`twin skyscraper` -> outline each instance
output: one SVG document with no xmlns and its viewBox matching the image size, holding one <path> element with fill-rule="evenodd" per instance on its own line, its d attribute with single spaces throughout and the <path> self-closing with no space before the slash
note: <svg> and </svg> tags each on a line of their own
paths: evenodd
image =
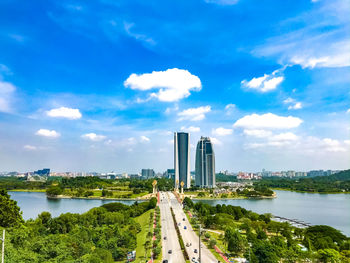
<svg viewBox="0 0 350 263">
<path fill-rule="evenodd" d="M 201 137 L 198 142 L 196 150 L 195 175 L 195 185 L 201 187 L 211 188 L 215 187 L 215 157 L 213 147 L 209 137 Z M 178 189 L 182 184 L 184 188 L 191 188 L 190 160 L 190 134 L 183 132 L 174 132 L 174 158 L 175 180 L 175 188 Z"/>
</svg>

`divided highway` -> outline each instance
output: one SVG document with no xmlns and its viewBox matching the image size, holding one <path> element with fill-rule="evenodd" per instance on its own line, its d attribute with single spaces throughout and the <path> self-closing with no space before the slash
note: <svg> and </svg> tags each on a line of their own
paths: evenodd
<svg viewBox="0 0 350 263">
<path fill-rule="evenodd" d="M 167 259 L 169 263 L 185 263 L 185 260 L 179 244 L 178 238 L 174 224 L 173 218 L 171 214 L 170 205 L 170 199 L 168 193 L 162 192 L 160 194 L 160 201 L 159 205 L 161 216 L 161 225 L 162 247 L 163 263 Z M 170 251 L 171 249 L 171 253 L 169 253 Z"/>
<path fill-rule="evenodd" d="M 165 195 L 169 197 L 170 204 L 173 209 L 177 223 L 179 226 L 180 233 L 184 242 L 186 250 L 189 256 L 190 262 L 199 262 L 199 238 L 197 234 L 193 229 L 186 216 L 183 210 L 182 206 L 177 200 L 174 194 L 168 191 Z M 205 245 L 201 242 L 201 248 L 202 246 L 201 253 L 202 263 L 214 263 L 218 262 L 218 261 Z M 174 230 L 174 234 L 171 238 L 178 240 L 175 229 Z M 175 262 L 182 262 L 177 257 Z M 163 248 L 163 258 L 166 259 L 164 252 Z M 171 217 L 170 207 L 169 209 L 169 217 Z M 183 260 L 183 257 L 180 259 Z"/>
</svg>

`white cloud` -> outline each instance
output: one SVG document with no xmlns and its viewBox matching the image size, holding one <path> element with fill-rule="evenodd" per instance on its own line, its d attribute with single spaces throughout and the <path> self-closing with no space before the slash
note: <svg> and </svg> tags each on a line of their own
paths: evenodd
<svg viewBox="0 0 350 263">
<path fill-rule="evenodd" d="M 350 140 L 344 140 L 344 142 L 346 145 L 350 145 Z"/>
<path fill-rule="evenodd" d="M 183 126 L 181 127 L 181 131 L 192 132 L 192 133 L 199 132 L 200 132 L 200 127 L 191 126 L 187 127 Z"/>
<path fill-rule="evenodd" d="M 285 104 L 289 104 L 288 109 L 289 110 L 293 110 L 302 109 L 302 103 L 300 102 L 295 101 L 295 99 L 289 97 L 289 98 L 286 99 L 282 102 Z"/>
<path fill-rule="evenodd" d="M 225 106 L 226 114 L 227 115 L 232 115 L 235 109 L 236 109 L 236 105 L 234 104 L 228 104 Z"/>
<path fill-rule="evenodd" d="M 236 108 L 236 105 L 234 104 L 228 104 L 225 106 L 225 110 L 228 110 Z"/>
<path fill-rule="evenodd" d="M 272 132 L 271 131 L 256 129 L 244 129 L 243 133 L 248 136 L 250 136 L 258 138 L 264 138 L 268 137 L 272 135 Z"/>
<path fill-rule="evenodd" d="M 345 152 L 346 150 L 341 144 L 338 140 L 327 138 L 325 138 L 322 140 L 325 150 L 331 152 Z"/>
<path fill-rule="evenodd" d="M 79 119 L 83 116 L 82 115 L 79 110 L 80 109 L 76 109 L 64 107 L 62 107 L 58 108 L 52 109 L 46 112 L 47 116 L 51 117 L 60 118 L 66 118 L 72 120 Z"/>
<path fill-rule="evenodd" d="M 304 68 L 327 67 L 345 67 L 350 66 L 350 39 L 348 33 L 350 6 L 347 1 L 338 0 L 332 1 L 321 1 L 308 12 L 303 12 L 296 17 L 288 18 L 280 23 L 284 28 L 295 28 L 295 30 L 287 30 L 285 34 L 277 34 L 276 36 L 269 38 L 265 44 L 256 48 L 252 53 L 260 57 L 273 57 L 281 64 L 296 64 L 300 65 Z M 324 30 L 328 26 L 330 30 Z M 302 27 L 299 26 L 302 22 Z"/>
<path fill-rule="evenodd" d="M 24 145 L 23 149 L 24 147 L 24 149 L 29 151 L 33 151 L 37 150 L 37 147 L 36 146 L 28 145 Z"/>
<path fill-rule="evenodd" d="M 349 108 L 346 112 L 348 115 L 350 113 L 350 109 Z"/>
<path fill-rule="evenodd" d="M 233 130 L 231 129 L 224 128 L 222 127 L 218 127 L 220 128 L 213 129 L 212 132 L 215 135 L 220 136 L 224 136 L 232 134 Z"/>
<path fill-rule="evenodd" d="M 98 135 L 94 133 L 86 133 L 88 134 L 83 134 L 81 137 L 84 139 L 96 142 L 101 141 L 107 138 L 105 137 L 107 136 L 102 135 Z"/>
<path fill-rule="evenodd" d="M 274 141 L 294 141 L 298 140 L 298 135 L 297 137 L 294 133 L 288 132 L 286 133 L 281 133 L 270 137 L 269 140 Z"/>
<path fill-rule="evenodd" d="M 199 121 L 204 119 L 205 118 L 205 114 L 211 111 L 211 107 L 209 106 L 203 106 L 195 108 L 190 108 L 178 113 L 178 119 L 179 121 L 184 120 Z"/>
<path fill-rule="evenodd" d="M 297 102 L 293 105 L 288 106 L 288 110 L 293 110 L 302 109 L 302 105 L 301 102 Z"/>
<path fill-rule="evenodd" d="M 294 102 L 295 100 L 294 99 L 289 97 L 289 98 L 286 99 L 282 102 L 285 104 L 289 104 Z"/>
<path fill-rule="evenodd" d="M 60 137 L 60 133 L 59 133 L 54 130 L 43 129 L 39 129 L 35 134 L 39 136 L 54 138 Z"/>
<path fill-rule="evenodd" d="M 16 89 L 16 87 L 11 83 L 3 81 L 2 81 L 0 77 L 0 112 L 6 112 L 8 113 L 12 111 L 11 107 L 11 103 L 13 94 Z"/>
<path fill-rule="evenodd" d="M 210 137 L 211 142 L 215 145 L 222 145 L 222 142 L 216 138 L 214 137 Z"/>
<path fill-rule="evenodd" d="M 286 117 L 282 116 L 279 116 L 271 113 L 267 113 L 267 114 L 260 115 L 256 114 L 247 115 L 240 119 L 235 122 L 233 126 L 248 129 L 285 129 L 296 128 L 304 121 L 300 119 L 301 118 L 290 116 Z"/>
<path fill-rule="evenodd" d="M 210 4 L 225 5 L 233 5 L 237 4 L 239 0 L 203 0 L 207 3 Z"/>
<path fill-rule="evenodd" d="M 150 139 L 147 137 L 143 135 L 141 136 L 140 137 L 140 141 L 144 143 L 146 143 L 150 142 Z"/>
<path fill-rule="evenodd" d="M 163 71 L 154 71 L 151 73 L 140 74 L 140 75 L 135 74 L 131 74 L 128 78 L 124 83 L 124 86 L 135 90 L 148 91 L 146 90 L 158 89 L 158 92 L 149 94 L 152 97 L 154 97 L 161 101 L 170 102 L 177 101 L 190 95 L 190 91 L 197 91 L 201 90 L 201 83 L 200 79 L 196 76 L 191 74 L 189 71 L 181 69 L 174 68 Z"/>
<path fill-rule="evenodd" d="M 284 80 L 284 76 L 275 76 L 281 72 L 279 71 L 283 71 L 283 69 L 281 70 L 277 70 L 272 73 L 273 74 L 267 75 L 269 74 L 264 74 L 264 76 L 255 78 L 256 77 L 253 78 L 249 81 L 245 80 L 241 81 L 242 88 L 243 87 L 245 87 L 249 89 L 253 89 L 264 93 L 264 92 L 268 92 L 276 89 L 279 84 Z"/>
</svg>

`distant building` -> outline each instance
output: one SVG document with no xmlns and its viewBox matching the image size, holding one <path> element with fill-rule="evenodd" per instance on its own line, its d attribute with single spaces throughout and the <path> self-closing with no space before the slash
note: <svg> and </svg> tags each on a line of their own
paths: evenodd
<svg viewBox="0 0 350 263">
<path fill-rule="evenodd" d="M 166 178 L 175 180 L 175 169 L 167 169 L 166 173 L 165 171 L 165 176 Z"/>
<path fill-rule="evenodd" d="M 155 173 L 153 169 L 142 169 L 141 173 L 141 177 L 144 179 L 152 178 L 155 177 Z"/>
<path fill-rule="evenodd" d="M 34 171 L 35 176 L 36 175 L 45 176 L 50 176 L 50 169 L 48 168 L 43 168 L 45 169 Z"/>
<path fill-rule="evenodd" d="M 191 184 L 190 173 L 190 137 L 189 133 L 181 132 L 175 132 L 174 135 L 174 159 L 175 181 L 175 187 L 180 187 L 181 182 L 185 183 L 184 184 L 184 188 L 190 188 Z"/>
<path fill-rule="evenodd" d="M 215 156 L 212 144 L 209 137 L 201 137 L 197 145 L 196 153 L 195 170 L 195 182 L 196 186 L 204 187 L 208 187 L 212 188 L 215 187 Z"/>
</svg>

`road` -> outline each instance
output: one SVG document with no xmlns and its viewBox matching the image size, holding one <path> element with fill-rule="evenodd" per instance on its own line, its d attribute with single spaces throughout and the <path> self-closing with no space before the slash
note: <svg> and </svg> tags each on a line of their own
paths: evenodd
<svg viewBox="0 0 350 263">
<path fill-rule="evenodd" d="M 169 263 L 185 263 L 185 261 L 178 239 L 176 231 L 170 209 L 170 199 L 168 193 L 162 192 L 160 194 L 160 201 L 159 205 L 161 217 L 161 226 L 162 246 L 162 250 L 163 260 L 168 260 Z M 171 254 L 168 253 L 169 250 L 173 250 Z"/>
<path fill-rule="evenodd" d="M 186 216 L 183 210 L 182 206 L 177 200 L 174 194 L 170 192 L 168 192 L 170 199 L 171 205 L 173 209 L 177 223 L 180 223 L 179 230 L 180 228 L 180 233 L 184 242 L 186 246 L 186 250 L 189 256 L 191 263 L 194 257 L 198 263 L 199 251 L 199 238 L 197 234 L 193 229 Z M 202 257 L 201 263 L 214 263 L 218 262 L 218 261 L 205 245 L 201 243 L 202 248 L 201 253 L 201 259 Z M 187 247 L 186 243 L 191 245 Z M 195 249 L 197 249 L 197 253 L 194 252 Z M 187 229 L 184 229 L 185 225 Z"/>
</svg>

